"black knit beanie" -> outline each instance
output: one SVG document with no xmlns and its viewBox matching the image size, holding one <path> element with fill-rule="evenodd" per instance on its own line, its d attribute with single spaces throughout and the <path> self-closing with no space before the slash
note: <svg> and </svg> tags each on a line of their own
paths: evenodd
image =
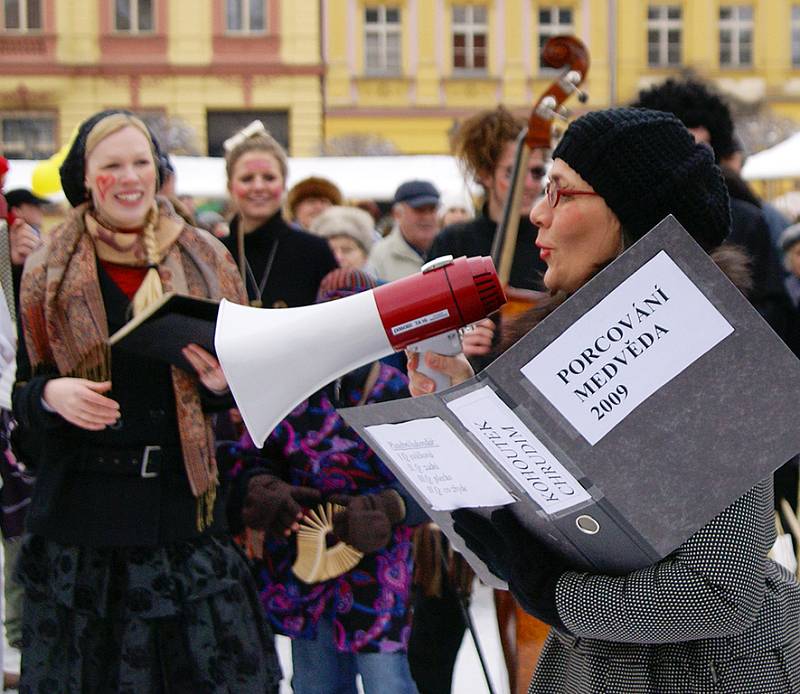
<svg viewBox="0 0 800 694">
<path fill-rule="evenodd" d="M 675 116 L 663 112 L 630 108 L 618 108 L 587 113 L 571 124 L 553 153 L 553 159 L 561 159 L 577 172 L 604 200 L 620 221 L 628 239 L 638 240 L 667 215 L 672 213 L 707 252 L 719 245 L 728 235 L 731 221 L 728 195 L 720 169 L 715 165 L 713 153 L 708 146 L 695 143 L 693 137 Z"/>
<path fill-rule="evenodd" d="M 85 183 L 85 153 L 87 137 L 95 125 L 106 117 L 117 113 L 135 116 L 132 112 L 122 109 L 109 109 L 97 113 L 91 116 L 82 123 L 68 153 L 59 169 L 62 188 L 68 201 L 74 208 L 88 199 Z M 157 189 L 160 185 L 160 181 L 164 179 L 161 161 L 163 154 L 158 142 L 149 126 L 148 130 L 153 146 L 158 175 Z"/>
</svg>

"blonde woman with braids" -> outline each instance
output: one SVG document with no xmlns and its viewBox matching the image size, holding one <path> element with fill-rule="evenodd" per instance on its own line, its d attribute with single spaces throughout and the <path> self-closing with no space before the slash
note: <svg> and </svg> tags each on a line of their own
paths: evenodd
<svg viewBox="0 0 800 694">
<path fill-rule="evenodd" d="M 266 130 L 260 121 L 255 121 L 248 126 L 225 142 L 228 189 L 236 213 L 230 224 L 230 235 L 223 241 L 238 264 L 251 305 L 269 308 L 296 307 L 315 303 L 321 279 L 338 265 L 326 241 L 286 222 L 281 213 L 288 174 L 287 153 Z"/>
<path fill-rule="evenodd" d="M 157 198 L 159 146 L 143 123 L 127 112 L 105 111 L 85 120 L 61 168 L 62 187 L 74 210 L 26 264 L 19 301 L 24 343 L 20 351 L 14 405 L 22 454 L 36 468 L 37 480 L 18 570 L 25 589 L 21 691 L 98 692 L 277 692 L 279 670 L 268 626 L 264 622 L 246 562 L 230 541 L 220 495 L 210 414 L 233 404 L 216 358 L 194 344 L 183 351 L 193 368 L 191 373 L 142 356 L 109 357 L 107 336 L 167 291 L 244 302 L 245 294 L 236 268 L 224 247 L 207 233 L 186 225 L 165 199 Z"/>
</svg>

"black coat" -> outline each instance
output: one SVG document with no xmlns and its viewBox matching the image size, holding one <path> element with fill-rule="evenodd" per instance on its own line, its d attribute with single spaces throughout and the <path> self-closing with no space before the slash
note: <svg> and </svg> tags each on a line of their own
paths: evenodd
<svg viewBox="0 0 800 694">
<path fill-rule="evenodd" d="M 59 415 L 47 411 L 41 402 L 46 383 L 60 374 L 32 375 L 23 340 L 19 341 L 17 383 L 14 395 L 14 412 L 23 433 L 19 454 L 38 476 L 27 518 L 27 530 L 65 545 L 104 546 L 157 546 L 201 535 L 196 526 L 196 502 L 184 471 L 170 368 L 166 363 L 132 355 L 112 359 L 112 392 L 107 395 L 120 403 L 121 417 L 117 424 L 96 433 L 71 425 Z M 129 317 L 129 301 L 98 263 L 98 275 L 108 320 L 109 335 L 123 326 Z M 216 396 L 200 387 L 204 410 L 216 411 L 232 406 L 232 398 Z M 220 533 L 226 531 L 222 494 L 218 494 L 213 525 L 203 533 Z M 158 476 L 141 476 L 141 463 L 146 445 L 162 447 L 148 459 L 147 472 Z"/>
<path fill-rule="evenodd" d="M 429 260 L 443 255 L 464 256 L 487 256 L 491 254 L 492 245 L 498 225 L 488 217 L 488 208 L 484 206 L 481 215 L 472 220 L 451 225 L 442 229 L 435 239 L 427 256 Z M 508 284 L 519 289 L 543 290 L 542 278 L 547 268 L 546 264 L 540 259 L 535 243 L 538 230 L 526 216 L 520 218 L 515 254 Z"/>
<path fill-rule="evenodd" d="M 260 299 L 264 308 L 280 308 L 305 306 L 315 302 L 321 278 L 338 266 L 327 241 L 287 223 L 278 212 L 258 228 L 244 236 L 245 255 L 252 271 L 252 277 L 248 272 L 244 278 L 249 300 Z M 240 219 L 236 217 L 232 222 L 230 235 L 223 241 L 239 266 L 238 231 Z M 275 256 L 263 290 L 259 295 L 258 286 L 264 278 L 265 269 L 273 247 L 276 242 Z"/>
</svg>

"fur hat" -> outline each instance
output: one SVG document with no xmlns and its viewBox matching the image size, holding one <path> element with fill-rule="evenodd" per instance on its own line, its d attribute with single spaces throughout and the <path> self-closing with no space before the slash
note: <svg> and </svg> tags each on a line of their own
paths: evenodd
<svg viewBox="0 0 800 694">
<path fill-rule="evenodd" d="M 708 251 L 719 245 L 728 235 L 731 222 L 729 199 L 721 171 L 715 164 L 709 146 L 696 143 L 681 121 L 671 114 L 644 109 L 616 108 L 588 113 L 571 124 L 553 153 L 553 159 L 562 159 L 593 187 L 620 220 L 627 238 L 632 241 L 638 240 L 667 215 L 672 213 L 701 246 Z"/>
<path fill-rule="evenodd" d="M 376 234 L 372 217 L 365 211 L 354 207 L 344 206 L 334 206 L 327 209 L 314 219 L 310 226 L 310 232 L 323 238 L 328 238 L 336 236 L 348 236 L 357 242 L 367 254 L 376 240 Z"/>
<path fill-rule="evenodd" d="M 105 118 L 118 113 L 136 117 L 132 112 L 122 109 L 109 109 L 97 113 L 86 119 L 80 126 L 77 134 L 66 156 L 59 169 L 62 188 L 68 201 L 75 208 L 88 199 L 85 183 L 86 143 L 89 134 L 96 124 Z M 151 129 L 146 126 L 152 143 L 158 176 L 156 188 L 160 187 L 160 183 L 164 178 L 162 168 L 162 160 L 164 156 L 157 140 Z"/>
<path fill-rule="evenodd" d="M 442 220 L 447 213 L 454 209 L 463 209 L 471 220 L 475 215 L 475 208 L 473 202 L 466 191 L 457 191 L 451 190 L 442 192 L 437 213 L 439 219 Z"/>
<path fill-rule="evenodd" d="M 326 178 L 312 176 L 302 180 L 295 184 L 288 192 L 286 200 L 286 206 L 291 218 L 294 219 L 296 215 L 296 207 L 303 200 L 312 197 L 324 198 L 329 200 L 332 205 L 342 205 L 342 194 L 339 188 L 332 182 Z"/>
</svg>

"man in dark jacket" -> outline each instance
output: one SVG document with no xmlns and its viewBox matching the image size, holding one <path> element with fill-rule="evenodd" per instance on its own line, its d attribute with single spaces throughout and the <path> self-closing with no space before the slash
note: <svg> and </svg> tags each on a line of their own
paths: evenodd
<svg viewBox="0 0 800 694">
<path fill-rule="evenodd" d="M 756 206 L 731 194 L 732 227 L 727 241 L 743 246 L 752 259 L 753 286 L 749 296 L 752 304 L 780 336 L 789 343 L 793 342 L 791 324 L 793 317 L 791 306 L 782 284 L 783 273 L 775 250 L 771 242 L 768 225 L 760 209 Z M 713 151 L 717 164 L 736 154 L 737 148 L 732 117 L 728 104 L 707 86 L 696 80 L 670 80 L 641 92 L 632 106 L 674 113 L 694 136 L 696 141 L 707 144 Z"/>
<path fill-rule="evenodd" d="M 783 271 L 771 238 L 768 223 L 758 206 L 737 193 L 737 186 L 731 184 L 731 176 L 727 175 L 725 180 L 730 193 L 732 226 L 727 240 L 745 248 L 752 260 L 751 268 L 753 285 L 748 298 L 761 315 L 796 354 L 800 354 L 800 327 L 797 314 L 783 286 Z M 727 103 L 705 85 L 695 80 L 678 81 L 670 79 L 662 84 L 640 92 L 638 99 L 633 106 L 671 112 L 681 120 L 694 136 L 696 141 L 708 144 L 713 150 L 717 164 L 733 158 L 740 147 L 736 140 L 732 117 Z M 785 497 L 796 509 L 798 501 L 798 458 L 793 458 L 777 471 L 775 477 L 775 504 Z"/>
</svg>

